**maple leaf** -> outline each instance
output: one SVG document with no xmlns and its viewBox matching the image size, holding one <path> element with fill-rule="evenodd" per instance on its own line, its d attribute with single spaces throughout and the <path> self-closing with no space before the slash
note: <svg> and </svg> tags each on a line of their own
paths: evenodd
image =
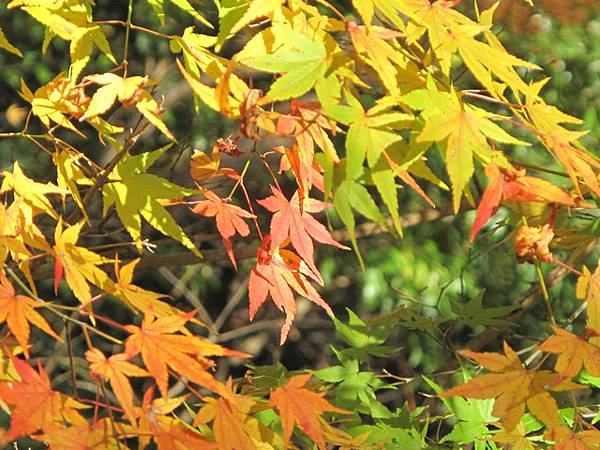
<svg viewBox="0 0 600 450">
<path fill-rule="evenodd" d="M 22 381 L 0 382 L 0 398 L 8 404 L 14 406 L 11 412 L 11 424 L 8 439 L 12 440 L 21 436 L 29 435 L 39 429 L 51 428 L 56 424 L 67 422 L 76 425 L 82 425 L 87 422 L 78 411 L 86 406 L 65 395 L 51 389 L 49 378 L 39 362 L 37 372 L 24 361 L 10 354 L 8 355 Z"/>
<path fill-rule="evenodd" d="M 18 56 L 22 57 L 22 55 L 21 51 L 9 42 L 1 28 L 0 29 L 0 48 L 2 48 Z"/>
<path fill-rule="evenodd" d="M 146 314 L 140 327 L 131 324 L 125 327 L 130 334 L 126 342 L 125 353 L 128 357 L 132 357 L 140 353 L 147 369 L 155 379 L 163 396 L 167 397 L 168 377 L 168 368 L 195 383 L 215 392 L 219 392 L 223 388 L 207 370 L 213 363 L 205 356 L 237 356 L 246 357 L 246 354 L 228 350 L 203 338 L 174 333 L 185 330 L 184 324 L 189 320 L 189 315 L 164 317 L 154 320 L 154 316 Z"/>
<path fill-rule="evenodd" d="M 367 26 L 359 26 L 355 21 L 347 21 L 346 28 L 356 51 L 377 74 L 383 84 L 392 95 L 396 95 L 400 94 L 399 78 L 399 72 L 407 71 L 406 69 L 409 64 L 408 58 L 394 48 L 393 44 L 386 42 L 398 37 L 404 36 L 399 32 L 378 26 L 372 26 L 366 22 Z M 366 2 L 360 1 L 361 4 Z M 405 88 L 409 86 L 402 86 Z M 402 89 L 405 91 L 409 89 Z"/>
<path fill-rule="evenodd" d="M 255 215 L 237 206 L 225 201 L 211 191 L 207 189 L 204 193 L 206 200 L 199 202 L 192 210 L 194 213 L 208 217 L 215 217 L 217 229 L 221 235 L 229 257 L 235 269 L 238 269 L 230 239 L 237 233 L 244 237 L 249 235 L 250 230 L 243 218 L 256 218 Z"/>
<path fill-rule="evenodd" d="M 563 380 L 559 374 L 544 370 L 526 370 L 523 366 L 514 350 L 504 342 L 504 355 L 496 353 L 481 353 L 464 350 L 460 354 L 476 362 L 494 373 L 478 376 L 459 386 L 450 389 L 442 393 L 442 397 L 460 396 L 481 399 L 496 398 L 492 414 L 500 419 L 505 429 L 509 432 L 515 429 L 525 412 L 526 407 L 536 417 L 551 427 L 559 426 L 561 422 L 559 416 L 557 402 L 547 390 L 562 391 L 579 389 L 583 387 L 568 380 Z"/>
<path fill-rule="evenodd" d="M 134 271 L 141 259 L 138 258 L 119 268 L 115 259 L 115 271 L 117 282 L 113 284 L 113 289 L 109 292 L 119 297 L 131 308 L 137 312 L 151 312 L 157 317 L 175 316 L 180 312 L 176 308 L 158 299 L 166 297 L 166 295 L 144 289 L 132 283 Z"/>
<path fill-rule="evenodd" d="M 290 46 L 281 47 L 275 53 L 242 59 L 243 64 L 256 69 L 271 73 L 285 73 L 273 83 L 266 95 L 272 100 L 285 100 L 291 98 L 296 98 L 306 94 L 327 71 L 329 66 L 329 59 L 324 42 L 320 40 L 314 40 L 304 34 L 286 26 L 283 31 L 290 39 Z"/>
<path fill-rule="evenodd" d="M 144 117 L 170 139 L 175 141 L 175 138 L 160 117 L 160 106 L 152 97 L 145 87 L 156 83 L 150 80 L 146 77 L 137 76 L 126 78 L 121 77 L 115 74 L 109 72 L 103 74 L 89 75 L 85 77 L 84 82 L 92 82 L 102 86 L 94 93 L 84 114 L 78 119 L 81 121 L 92 119 L 108 111 L 113 105 L 117 99 L 126 107 L 134 105 Z"/>
<path fill-rule="evenodd" d="M 98 47 L 113 64 L 118 64 L 111 51 L 109 42 L 103 33 L 99 25 L 93 23 L 92 19 L 91 8 L 65 2 L 52 2 L 12 1 L 8 7 L 15 7 L 19 6 L 36 20 L 46 27 L 46 38 L 44 44 L 45 49 L 55 35 L 65 40 L 71 42 L 70 47 L 71 65 L 69 69 L 69 73 L 73 80 L 76 80 L 89 61 L 94 47 Z"/>
<path fill-rule="evenodd" d="M 154 387 L 153 385 L 144 392 L 142 407 L 138 409 L 139 424 L 138 428 L 132 430 L 132 434 L 139 437 L 139 448 L 146 448 L 151 438 L 155 441 L 158 448 L 162 450 L 216 450 L 215 445 L 207 441 L 198 434 L 192 431 L 188 425 L 169 415 L 184 402 L 185 397 L 168 398 L 161 398 L 153 399 Z"/>
<path fill-rule="evenodd" d="M 323 308 L 329 315 L 333 315 L 331 309 L 309 282 L 309 278 L 321 283 L 321 278 L 311 270 L 305 262 L 297 255 L 289 250 L 281 249 L 273 249 L 270 235 L 266 235 L 257 251 L 257 263 L 249 276 L 249 316 L 252 321 L 258 310 L 270 295 L 275 305 L 286 314 L 286 319 L 280 334 L 280 344 L 285 342 L 295 316 L 296 308 L 294 297 L 295 292 Z"/>
<path fill-rule="evenodd" d="M 197 191 L 178 186 L 161 177 L 145 172 L 171 145 L 168 145 L 157 150 L 133 156 L 127 155 L 119 162 L 109 176 L 109 182 L 104 186 L 103 191 L 104 202 L 103 209 L 105 217 L 109 209 L 114 203 L 118 215 L 140 251 L 142 247 L 141 234 L 141 217 L 145 218 L 152 227 L 164 234 L 178 241 L 197 255 L 202 256 L 194 244 L 175 221 L 159 200 L 177 199 L 197 193 Z"/>
<path fill-rule="evenodd" d="M 418 110 L 423 110 L 422 115 L 425 120 L 425 125 L 417 138 L 417 142 L 441 142 L 444 146 L 448 173 L 453 186 L 453 204 L 455 212 L 459 210 L 462 194 L 474 172 L 473 158 L 476 157 L 487 164 L 491 161 L 492 151 L 488 139 L 507 144 L 530 145 L 525 142 L 514 138 L 491 120 L 501 117 L 466 103 L 460 99 L 457 93 L 452 89 L 450 93 L 440 92 L 431 84 L 428 89 L 416 90 L 402 97 L 408 105 Z"/>
<path fill-rule="evenodd" d="M 223 176 L 227 176 L 234 179 L 238 178 L 237 173 L 232 168 L 221 167 L 220 153 L 221 143 L 229 141 L 228 139 L 219 138 L 213 147 L 211 156 L 200 150 L 195 150 L 190 161 L 190 174 L 193 179 L 199 183 L 212 178 Z"/>
<path fill-rule="evenodd" d="M 271 221 L 270 231 L 272 249 L 276 249 L 289 237 L 293 246 L 314 273 L 318 274 L 313 255 L 314 251 L 312 239 L 324 244 L 331 245 L 343 249 L 349 249 L 333 239 L 326 227 L 316 220 L 311 214 L 319 213 L 331 205 L 311 198 L 300 199 L 297 191 L 289 202 L 279 189 L 271 186 L 272 195 L 257 202 L 274 214 Z"/>
<path fill-rule="evenodd" d="M 535 450 L 538 448 L 533 441 L 526 436 L 525 428 L 522 423 L 519 423 L 517 427 L 510 432 L 502 429 L 499 430 L 490 438 L 488 440 L 502 444 L 510 444 L 510 448 L 513 450 Z"/>
<path fill-rule="evenodd" d="M 254 21 L 262 17 L 271 17 L 276 13 L 282 10 L 283 0 L 249 1 L 245 0 L 239 3 L 224 5 L 219 12 L 220 26 L 217 45 L 221 44 L 231 35 L 235 34 Z"/>
<path fill-rule="evenodd" d="M 596 429 L 591 429 L 578 432 L 577 433 L 565 426 L 560 426 L 547 431 L 544 435 L 545 438 L 556 442 L 552 449 L 557 450 L 589 450 L 598 448 L 600 444 L 600 432 Z"/>
<path fill-rule="evenodd" d="M 141 377 L 150 376 L 150 373 L 128 362 L 128 356 L 123 353 L 111 355 L 108 359 L 99 349 L 93 348 L 86 352 L 85 357 L 90 363 L 90 373 L 104 380 L 108 380 L 115 395 L 122 406 L 126 416 L 130 421 L 134 422 L 136 415 L 134 410 L 133 397 L 133 391 L 130 383 L 127 377 Z"/>
<path fill-rule="evenodd" d="M 280 117 L 277 122 L 277 133 L 281 135 L 292 135 L 296 137 L 291 148 L 280 146 L 275 147 L 275 150 L 283 154 L 280 165 L 280 172 L 291 169 L 295 176 L 299 186 L 300 197 L 304 197 L 304 193 L 308 193 L 314 184 L 319 190 L 324 191 L 322 171 L 314 159 L 315 145 L 322 149 L 330 161 L 340 162 L 334 145 L 325 130 L 329 129 L 334 135 L 336 131 L 335 124 L 322 113 L 319 103 L 302 102 L 292 99 L 290 113 Z"/>
<path fill-rule="evenodd" d="M 90 301 L 92 296 L 89 282 L 106 291 L 110 291 L 113 282 L 104 271 L 96 266 L 112 261 L 76 244 L 84 222 L 80 222 L 63 230 L 62 216 L 56 227 L 54 235 L 55 239 L 54 253 L 55 259 L 55 274 L 54 287 L 56 292 L 63 275 L 78 300 L 84 304 Z"/>
<path fill-rule="evenodd" d="M 285 444 L 288 445 L 294 428 L 296 424 L 314 441 L 321 450 L 325 449 L 326 445 L 323 430 L 324 420 L 321 415 L 326 412 L 348 414 L 348 411 L 335 407 L 324 398 L 324 393 L 318 394 L 304 387 L 313 375 L 305 374 L 291 377 L 286 385 L 272 391 L 269 401 L 270 406 L 277 409 L 281 417 Z"/>
<path fill-rule="evenodd" d="M 36 326 L 43 331 L 62 343 L 63 341 L 52 329 L 41 315 L 34 310 L 44 305 L 24 295 L 17 295 L 12 284 L 4 274 L 0 272 L 0 323 L 6 322 L 9 328 L 18 341 L 26 356 L 29 357 L 28 342 L 30 334 L 30 323 Z"/>
<path fill-rule="evenodd" d="M 600 376 L 600 348 L 594 345 L 589 343 L 583 338 L 557 327 L 552 327 L 555 335 L 551 336 L 538 347 L 538 349 L 547 352 L 559 354 L 555 367 L 556 371 L 565 377 L 570 378 L 578 374 L 584 366 L 592 376 Z"/>
<path fill-rule="evenodd" d="M 575 206 L 575 201 L 572 196 L 547 181 L 538 178 L 525 175 L 525 169 L 517 170 L 502 169 L 494 164 L 488 164 L 485 170 L 488 180 L 488 184 L 481 198 L 469 239 L 472 242 L 476 235 L 496 211 L 502 201 L 554 203 L 570 206 Z"/>
<path fill-rule="evenodd" d="M 50 447 L 63 450 L 88 450 L 92 449 L 115 450 L 120 450 L 124 448 L 123 443 L 118 442 L 117 438 L 113 435 L 114 429 L 110 418 L 103 418 L 89 423 L 85 423 L 75 426 L 68 426 L 54 425 L 46 428 L 43 434 L 37 437 Z M 121 429 L 121 424 L 116 424 L 117 428 Z"/>
<path fill-rule="evenodd" d="M 197 413 L 194 422 L 195 426 L 213 421 L 213 433 L 219 449 L 224 450 L 252 450 L 257 448 L 257 443 L 262 441 L 259 431 L 259 422 L 249 414 L 257 402 L 249 397 L 235 394 L 231 377 L 227 382 L 219 398 L 204 398 L 204 404 Z"/>
<path fill-rule="evenodd" d="M 587 267 L 583 267 L 582 274 L 579 278 L 576 285 L 576 295 L 578 299 L 584 300 L 588 302 L 587 312 L 588 316 L 587 319 L 589 328 L 597 333 L 600 331 L 600 265 L 599 263 L 594 273 L 591 272 Z M 589 341 L 596 345 L 600 344 L 600 338 L 594 337 Z"/>
<path fill-rule="evenodd" d="M 68 190 L 62 189 L 50 182 L 43 184 L 35 181 L 25 175 L 17 161 L 15 161 L 12 172 L 6 171 L 2 173 L 4 177 L 0 191 L 2 193 L 12 190 L 17 198 L 22 198 L 25 203 L 31 207 L 32 213 L 31 215 L 34 216 L 42 212 L 46 213 L 55 219 L 58 219 L 58 215 L 47 197 L 50 194 L 58 194 L 63 196 L 69 194 Z"/>
</svg>

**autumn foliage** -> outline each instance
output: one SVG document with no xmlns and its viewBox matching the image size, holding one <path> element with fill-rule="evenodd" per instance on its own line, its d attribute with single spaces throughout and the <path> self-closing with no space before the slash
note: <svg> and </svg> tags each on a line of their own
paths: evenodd
<svg viewBox="0 0 600 450">
<path fill-rule="evenodd" d="M 595 209 L 600 192 L 600 161 L 581 144 L 580 120 L 543 101 L 546 80 L 536 65 L 507 52 L 494 32 L 495 3 L 470 15 L 458 11 L 460 0 L 354 0 L 344 13 L 326 0 L 215 0 L 216 14 L 201 2 L 150 0 L 111 10 L 112 17 L 95 21 L 97 7 L 92 0 L 12 0 L 6 14 L 22 14 L 45 30 L 43 52 L 53 39 L 64 41 L 69 49 L 68 69 L 42 86 L 22 81 L 18 94 L 29 111 L 20 131 L 0 132 L 0 138 L 24 140 L 51 161 L 55 170 L 48 179 L 37 179 L 18 158 L 2 174 L 0 213 L 0 340 L 0 405 L 10 418 L 3 443 L 28 437 L 57 449 L 144 448 L 152 443 L 159 449 L 436 448 L 449 441 L 466 446 L 459 424 L 443 421 L 457 412 L 455 406 L 487 401 L 489 414 L 473 420 L 475 448 L 596 448 L 600 433 L 576 402 L 590 386 L 600 387 L 600 282 L 598 269 L 585 267 L 581 257 L 589 254 L 598 236 L 569 224 L 579 215 Z M 455 349 L 463 367 L 461 381 L 414 376 L 439 395 L 437 406 L 387 408 L 375 393 L 399 389 L 408 380 L 395 373 L 371 371 L 370 359 L 399 351 L 384 344 L 394 328 L 405 327 L 438 336 L 442 320 L 410 315 L 403 307 L 364 322 L 350 311 L 348 325 L 338 319 L 323 293 L 327 283 L 316 250 L 354 253 L 357 271 L 365 265 L 359 243 L 361 223 L 371 223 L 400 238 L 403 233 L 402 200 L 412 194 L 424 208 L 444 208 L 455 214 L 473 209 L 474 222 L 466 246 L 504 225 L 518 260 L 535 266 L 549 332 L 526 361 L 499 336 L 502 353 Z M 253 355 L 217 344 L 215 325 L 201 303 L 184 309 L 134 276 L 141 270 L 211 260 L 214 250 L 181 222 L 185 220 L 215 228 L 219 238 L 216 244 L 236 270 L 247 271 L 248 321 L 274 306 L 283 316 L 278 344 L 285 345 L 293 328 L 300 297 L 308 299 L 346 342 L 347 348 L 333 350 L 341 365 L 288 373 L 282 366 L 250 367 L 242 379 L 217 372 L 222 357 L 250 362 Z M 185 178 L 173 178 L 161 163 L 180 148 L 180 137 L 168 120 L 161 82 L 137 71 L 130 42 L 136 34 L 167 45 L 174 74 L 190 91 L 189 102 L 200 116 L 208 110 L 235 123 L 236 131 L 185 157 Z M 556 322 L 544 278 L 544 266 L 577 276 L 577 297 L 585 302 L 570 322 Z M 519 305 L 486 310 L 480 297 L 467 304 L 459 315 L 471 317 L 469 325 L 501 325 Z M 39 351 L 41 337 L 65 353 L 60 384 Z M 560 183 L 551 172 L 514 157 L 516 148 L 543 155 L 560 166 Z M 0 33 L 0 47 L 18 63 L 21 54 L 18 38 Z M 182 34 L 169 34 L 170 11 L 188 21 Z M 571 323 L 586 311 L 585 331 L 576 332 Z M 113 51 L 113 34 L 125 38 L 122 55 Z M 153 11 L 149 27 L 137 24 L 143 11 Z M 139 145 L 142 133 L 153 133 L 153 147 Z M 261 177 L 262 190 L 249 189 L 249 177 Z M 470 376 L 467 360 L 486 371 Z M 96 74 L 100 56 L 111 69 Z M 438 338 L 443 344 L 454 329 L 450 325 Z M 102 158 L 86 149 L 90 142 L 101 149 Z M 439 421 L 437 435 L 426 427 L 430 420 Z M 457 427 L 437 442 L 448 426 Z M 566 404 L 575 412 L 566 419 Z"/>
</svg>

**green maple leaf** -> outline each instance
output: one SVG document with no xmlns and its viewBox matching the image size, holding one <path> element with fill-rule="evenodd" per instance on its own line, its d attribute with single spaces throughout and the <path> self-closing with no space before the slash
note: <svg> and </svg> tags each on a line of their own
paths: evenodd
<svg viewBox="0 0 600 450">
<path fill-rule="evenodd" d="M 319 40 L 312 40 L 307 36 L 288 27 L 285 33 L 290 36 L 293 43 L 293 49 L 285 46 L 273 53 L 249 58 L 242 60 L 244 64 L 255 69 L 271 73 L 285 73 L 272 84 L 267 96 L 273 100 L 283 100 L 302 96 L 312 88 L 318 80 L 324 76 L 329 66 L 327 51 L 323 42 Z"/>
<path fill-rule="evenodd" d="M 453 204 L 455 212 L 459 209 L 462 196 L 474 172 L 473 158 L 477 157 L 483 164 L 489 163 L 492 157 L 492 149 L 487 139 L 507 144 L 530 145 L 513 137 L 491 120 L 502 117 L 465 103 L 455 91 L 447 92 L 438 92 L 433 84 L 429 83 L 428 89 L 416 90 L 402 97 L 402 101 L 417 110 L 422 110 L 422 116 L 426 122 L 423 129 L 416 139 L 417 142 L 440 142 L 445 150 L 447 169 L 453 188 Z"/>
<path fill-rule="evenodd" d="M 119 162 L 109 177 L 109 182 L 103 187 L 104 205 L 104 216 L 114 203 L 118 216 L 136 244 L 141 250 L 141 216 L 145 219 L 152 227 L 164 234 L 178 241 L 200 257 L 200 252 L 169 213 L 159 200 L 170 200 L 182 198 L 197 193 L 195 190 L 184 188 L 156 175 L 146 173 L 146 170 L 172 145 L 170 144 L 157 150 L 134 156 L 127 155 Z"/>
<path fill-rule="evenodd" d="M 501 317 L 513 311 L 516 307 L 512 305 L 510 306 L 487 308 L 483 307 L 483 300 L 484 290 L 481 293 L 470 299 L 468 303 L 463 306 L 460 306 L 454 303 L 451 304 L 452 312 L 458 316 L 460 322 L 473 327 L 479 325 L 488 326 L 499 325 L 507 322 L 498 318 Z"/>
</svg>

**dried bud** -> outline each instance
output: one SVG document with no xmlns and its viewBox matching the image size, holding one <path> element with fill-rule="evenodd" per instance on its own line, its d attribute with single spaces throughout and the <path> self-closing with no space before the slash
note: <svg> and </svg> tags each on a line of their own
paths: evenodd
<svg viewBox="0 0 600 450">
<path fill-rule="evenodd" d="M 515 242 L 515 248 L 517 257 L 520 262 L 528 261 L 529 262 L 541 261 L 549 263 L 553 262 L 553 256 L 549 248 L 549 244 L 554 237 L 554 231 L 547 223 L 546 225 L 539 227 L 522 226 L 517 230 Z"/>
<path fill-rule="evenodd" d="M 235 157 L 239 156 L 242 154 L 239 150 L 237 145 L 239 138 L 234 139 L 228 138 L 224 139 L 219 137 L 216 142 L 216 146 L 219 152 L 224 153 L 230 156 Z"/>
<path fill-rule="evenodd" d="M 249 139 L 256 140 L 260 139 L 258 132 L 258 128 L 257 121 L 262 111 L 257 105 L 264 95 L 262 90 L 258 89 L 250 89 L 246 95 L 245 100 L 240 106 L 240 112 L 241 116 L 240 121 L 240 132 Z"/>
</svg>

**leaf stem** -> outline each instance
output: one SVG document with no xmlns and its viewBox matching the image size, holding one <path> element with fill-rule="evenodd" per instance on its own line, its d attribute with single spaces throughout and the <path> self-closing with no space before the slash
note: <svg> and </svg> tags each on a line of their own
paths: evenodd
<svg viewBox="0 0 600 450">
<path fill-rule="evenodd" d="M 128 66 L 128 54 L 129 48 L 130 32 L 132 25 L 131 20 L 132 22 L 133 4 L 133 0 L 129 0 L 128 5 L 127 19 L 125 25 L 126 29 L 125 34 L 124 50 L 122 63 L 124 70 L 124 78 L 127 78 Z"/>
<path fill-rule="evenodd" d="M 543 297 L 546 307 L 549 318 L 552 325 L 555 326 L 557 325 L 553 312 L 550 298 L 548 290 L 545 281 L 539 261 L 536 261 L 535 264 L 536 272 L 540 285 Z"/>
</svg>

